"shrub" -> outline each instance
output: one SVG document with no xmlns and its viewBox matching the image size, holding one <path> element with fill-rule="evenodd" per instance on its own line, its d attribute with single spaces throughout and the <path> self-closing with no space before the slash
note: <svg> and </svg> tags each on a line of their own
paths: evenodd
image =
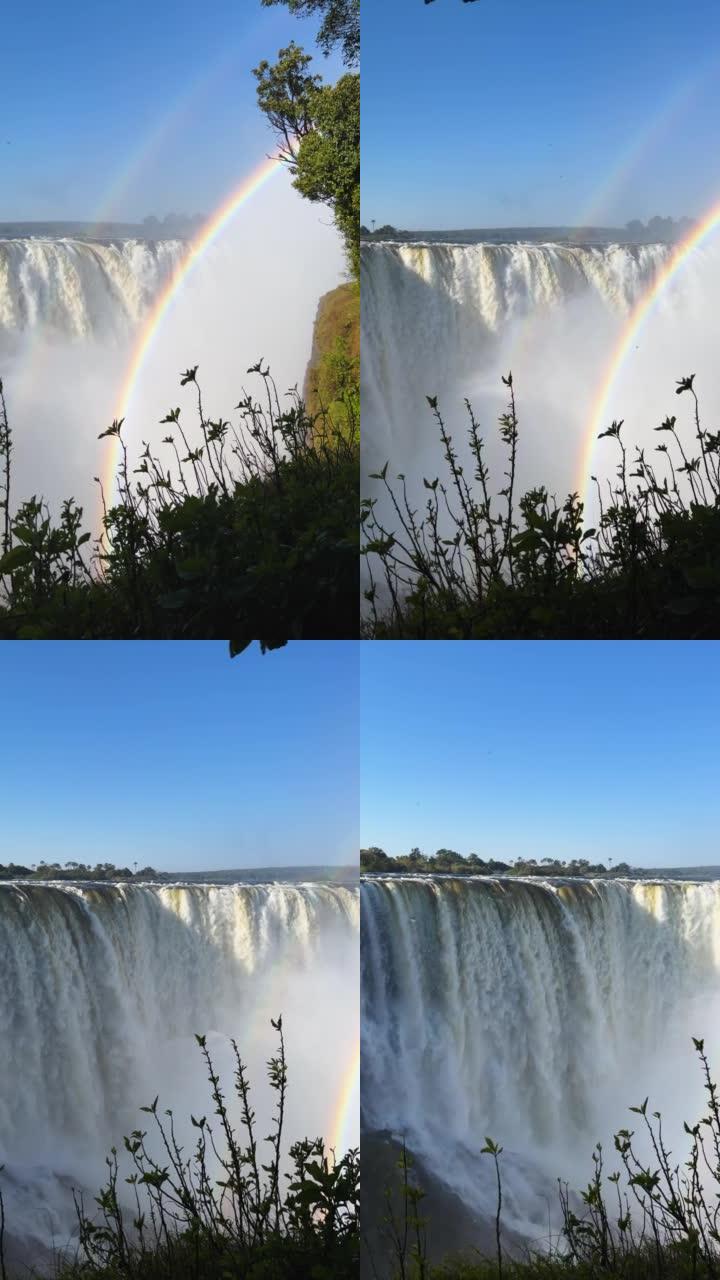
<svg viewBox="0 0 720 1280">
<path fill-rule="evenodd" d="M 100 435 L 117 439 L 122 455 L 116 500 L 102 493 L 102 534 L 91 547 L 89 532 L 81 532 L 83 511 L 70 499 L 63 504 L 59 522 L 54 525 L 44 501 L 33 496 L 10 515 L 9 482 L 12 440 L 5 413 L 0 423 L 0 456 L 6 467 L 4 552 L 0 565 L 5 604 L 0 609 L 0 637 L 19 639 L 91 638 L 230 639 L 233 653 L 257 639 L 270 649 L 292 638 L 345 638 L 357 635 L 358 549 L 356 502 L 358 475 L 357 419 L 351 396 L 337 419 L 323 408 L 311 417 L 295 391 L 284 409 L 268 369 L 260 362 L 248 371 L 260 379 L 263 403 L 246 394 L 238 405 L 239 425 L 206 419 L 196 367 L 185 372 L 180 385 L 195 388 L 199 436 L 193 445 L 179 408 L 171 409 L 162 422 L 169 427 L 162 461 L 146 442 L 133 472 L 119 420 Z"/>
<path fill-rule="evenodd" d="M 495 494 L 484 454 L 484 441 L 470 402 L 466 400 L 469 446 L 474 466 L 473 482 L 467 478 L 435 398 L 428 397 L 442 445 L 446 476 L 422 480 L 428 496 L 423 512 L 412 505 L 403 475 L 394 484 L 387 480 L 387 464 L 371 477 L 381 483 L 394 519 L 392 528 L 377 514 L 377 498 L 365 498 L 360 509 L 369 584 L 364 593 L 369 610 L 363 629 L 368 638 L 711 638 L 720 632 L 720 434 L 702 428 L 693 374 L 679 381 L 676 393 L 689 393 L 694 403 L 695 453 L 685 447 L 674 416 L 655 429 L 671 437 L 656 446 L 662 463 L 654 464 L 639 447 L 630 459 L 617 421 L 600 435 L 614 441 L 620 455 L 615 479 L 603 489 L 595 478 L 599 512 L 597 527 L 585 528 L 579 494 L 571 493 L 560 507 L 543 486 L 517 495 L 518 419 L 512 375 L 503 378 L 510 400 L 500 420 L 500 435 L 507 452 L 505 483 Z"/>
<path fill-rule="evenodd" d="M 225 1096 L 204 1037 L 195 1037 L 205 1061 L 216 1122 L 215 1128 L 205 1117 L 190 1117 L 198 1136 L 193 1153 L 187 1156 L 177 1140 L 172 1112 L 158 1113 L 158 1100 L 140 1109 L 149 1116 L 162 1157 L 158 1159 L 148 1150 L 148 1132 L 138 1129 L 123 1140 L 130 1171 L 123 1179 L 130 1192 L 121 1191 L 120 1156 L 114 1147 L 107 1160 L 109 1179 L 96 1198 L 96 1209 L 91 1215 L 80 1196 L 74 1196 L 80 1237 L 75 1261 L 57 1260 L 56 1280 L 94 1277 L 98 1280 L 258 1280 L 356 1280 L 359 1264 L 358 1241 L 359 1153 L 354 1149 L 338 1160 L 326 1155 L 322 1138 L 297 1142 L 289 1148 L 290 1172 L 283 1174 L 283 1131 L 287 1084 L 287 1068 L 281 1018 L 272 1022 L 278 1036 L 278 1049 L 268 1062 L 268 1079 L 276 1100 L 270 1135 L 264 1140 L 270 1152 L 263 1164 L 246 1069 L 234 1040 L 235 1092 L 240 1105 L 241 1125 L 239 1133 L 232 1125 Z M 5 1279 L 0 1225 L 0 1274 Z M 0 1195 L 0 1224 L 5 1224 Z M 129 1195 L 135 1208 L 127 1208 Z"/>
<path fill-rule="evenodd" d="M 408 1280 L 518 1280 L 561 1280 L 569 1276 L 584 1280 L 618 1277 L 624 1280 L 707 1280 L 720 1273 L 720 1102 L 702 1040 L 692 1041 L 700 1059 L 707 1098 L 707 1112 L 693 1125 L 683 1126 L 689 1141 L 686 1157 L 681 1164 L 668 1148 L 659 1111 L 648 1114 L 648 1099 L 629 1110 L 638 1116 L 649 1157 L 639 1153 L 635 1131 L 624 1128 L 615 1133 L 614 1146 L 621 1167 L 606 1175 L 602 1145 L 595 1146 L 591 1180 L 579 1195 L 571 1194 L 566 1183 L 559 1182 L 560 1232 L 555 1240 L 551 1234 L 544 1249 L 528 1249 L 523 1258 L 505 1248 L 502 1223 L 502 1147 L 487 1137 L 481 1152 L 493 1158 L 497 1181 L 497 1196 L 494 1216 L 495 1257 L 448 1259 L 438 1266 L 428 1262 L 427 1231 L 433 1227 L 418 1216 L 422 1192 L 411 1175 L 412 1163 L 404 1149 L 399 1165 L 400 1202 L 405 1214 L 387 1221 L 389 1242 L 398 1263 L 396 1274 Z"/>
</svg>

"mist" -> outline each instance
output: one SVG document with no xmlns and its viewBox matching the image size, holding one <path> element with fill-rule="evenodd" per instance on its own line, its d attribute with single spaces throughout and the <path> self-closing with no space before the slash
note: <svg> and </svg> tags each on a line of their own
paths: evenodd
<svg viewBox="0 0 720 1280">
<path fill-rule="evenodd" d="M 252 197 L 196 263 L 165 316 L 138 377 L 128 409 L 123 433 L 133 465 L 145 439 L 162 454 L 161 438 L 169 432 L 158 424 L 170 407 L 181 407 L 184 426 L 196 423 L 194 388 L 180 389 L 180 374 L 189 366 L 198 365 L 206 416 L 238 421 L 233 411 L 245 388 L 254 389 L 245 371 L 261 357 L 268 363 L 281 393 L 303 382 L 311 348 L 313 319 L 319 296 L 336 285 L 344 272 L 343 253 L 328 210 L 305 201 L 292 189 L 288 175 L 281 172 Z M 85 527 L 99 528 L 100 502 L 93 476 L 106 474 L 109 443 L 97 437 L 118 415 L 126 371 L 152 300 L 152 280 L 140 279 L 132 299 L 106 293 L 89 301 L 92 280 L 66 281 L 65 300 L 90 322 L 67 323 L 52 281 L 25 274 L 27 295 L 20 308 L 2 297 L 3 277 L 0 273 L 0 368 L 13 435 L 13 506 L 30 495 L 42 495 L 56 514 L 63 499 L 72 495 L 85 508 Z M 160 246 L 168 257 L 173 246 Z M 155 288 L 163 286 L 159 271 Z"/>
<path fill-rule="evenodd" d="M 405 472 L 411 497 L 424 505 L 422 479 L 445 475 L 441 443 L 425 396 L 435 394 L 468 476 L 475 471 L 466 438 L 465 396 L 471 401 L 482 429 L 495 492 L 504 485 L 505 458 L 496 423 L 509 398 L 500 377 L 512 370 L 520 427 L 517 493 L 542 483 L 561 500 L 582 485 L 582 468 L 598 393 L 631 311 L 653 283 L 672 251 L 665 245 L 621 246 L 589 249 L 548 246 L 435 246 L 365 246 L 363 254 L 363 491 L 376 496 L 380 487 L 367 477 L 389 460 L 388 477 Z M 712 308 L 720 281 L 720 246 L 716 237 L 694 251 L 654 305 L 614 383 L 602 417 L 602 427 L 624 418 L 623 438 L 631 456 L 636 444 L 646 449 L 649 460 L 659 439 L 653 431 L 668 414 L 677 414 L 688 454 L 698 453 L 689 399 L 676 400 L 675 384 L 682 376 L 695 372 L 704 426 L 714 430 L 720 413 L 720 392 L 716 378 Z M 592 450 L 592 470 L 602 482 L 614 476 L 619 457 L 609 441 L 603 441 Z M 594 490 L 589 486 L 588 521 L 595 516 Z M 381 500 L 377 507 L 394 525 Z"/>
</svg>

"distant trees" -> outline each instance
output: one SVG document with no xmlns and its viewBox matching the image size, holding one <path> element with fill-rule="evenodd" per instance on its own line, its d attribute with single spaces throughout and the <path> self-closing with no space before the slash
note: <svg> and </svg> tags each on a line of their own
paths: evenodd
<svg viewBox="0 0 720 1280">
<path fill-rule="evenodd" d="M 162 878 L 154 868 L 147 866 L 134 873 L 127 867 L 117 867 L 110 862 L 97 863 L 93 866 L 69 859 L 63 866 L 58 862 L 48 863 L 42 860 L 33 868 L 18 864 L 0 865 L 0 880 L 14 879 L 115 881 L 120 880 L 155 880 Z"/>
<path fill-rule="evenodd" d="M 374 228 L 371 232 L 366 226 L 361 226 L 360 231 L 361 235 L 383 239 L 395 238 L 399 234 L 398 229 L 390 224 L 385 224 L 378 228 Z"/>
<path fill-rule="evenodd" d="M 668 241 L 672 242 L 681 239 L 691 231 L 695 221 L 688 217 L 678 218 L 655 216 L 649 219 L 646 225 L 638 219 L 630 220 L 625 227 L 629 240 L 635 243 L 648 243 Z"/>
<path fill-rule="evenodd" d="M 373 847 L 360 850 L 360 859 L 361 871 L 378 872 L 408 871 L 422 873 L 495 874 L 511 872 L 510 864 L 492 859 L 485 861 L 474 853 L 466 857 L 450 849 L 440 849 L 433 855 L 425 856 L 418 847 L 413 847 L 408 854 L 395 857 L 389 856 L 382 848 Z"/>
<path fill-rule="evenodd" d="M 143 228 L 148 238 L 153 238 L 159 235 L 166 236 L 176 235 L 180 236 L 189 234 L 197 230 L 205 221 L 205 215 L 198 213 L 194 215 L 177 214 L 172 212 L 165 215 L 164 219 L 159 219 L 154 215 L 149 215 L 143 219 Z"/>
<path fill-rule="evenodd" d="M 557 876 L 585 878 L 602 877 L 635 876 L 642 873 L 622 862 L 610 869 L 600 862 L 592 863 L 586 859 L 572 859 L 566 862 L 552 857 L 517 859 L 511 863 L 492 858 L 484 860 L 476 852 L 465 856 L 451 849 L 441 848 L 433 855 L 425 855 L 416 846 L 406 855 L 390 856 L 382 848 L 372 847 L 360 850 L 361 871 L 369 873 L 393 873 L 409 872 L 421 874 L 507 875 L 523 877 L 542 877 Z"/>
</svg>

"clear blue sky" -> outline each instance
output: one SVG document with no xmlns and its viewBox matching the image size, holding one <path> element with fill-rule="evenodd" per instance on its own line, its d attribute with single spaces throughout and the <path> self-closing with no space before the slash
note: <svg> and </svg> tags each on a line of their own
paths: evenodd
<svg viewBox="0 0 720 1280">
<path fill-rule="evenodd" d="M 397 855 L 417 846 L 430 854 L 442 847 L 510 860 L 519 856 L 583 857 L 657 867 L 720 864 L 720 835 L 717 806 L 720 753 L 719 643 L 715 642 L 377 642 L 363 644 L 361 654 L 361 843 Z"/>
<path fill-rule="evenodd" d="M 95 219 L 101 213 L 130 221 L 169 212 L 207 214 L 271 148 L 271 134 L 256 105 L 252 68 L 294 39 L 313 53 L 317 23 L 292 17 L 284 7 L 261 8 L 260 0 L 215 0 L 207 7 L 184 0 L 79 1 L 70 7 L 48 0 L 31 4 L 5 4 L 2 17 L 2 121 L 0 125 L 0 220 Z M 158 128 L 155 143 L 128 183 L 117 184 Z M 338 68 L 318 54 L 318 70 L 332 80 Z M 105 202 L 114 190 L 109 211 Z"/>
<path fill-rule="evenodd" d="M 257 645 L 230 661 L 225 642 L 7 642 L 0 644 L 0 687 L 2 691 L 2 740 L 0 778 L 0 862 L 77 861 L 151 864 L 159 870 L 214 870 L 266 865 L 345 864 L 357 862 L 359 645 L 349 642 L 297 642 L 262 656 Z"/>
<path fill-rule="evenodd" d="M 488 226 L 568 224 L 588 218 L 589 209 L 611 225 L 654 215 L 697 216 L 720 196 L 720 181 L 713 161 L 720 122 L 720 7 L 715 0 L 654 0 L 653 4 L 613 0 L 580 4 L 575 0 L 439 0 L 428 6 L 417 0 L 362 0 L 362 218 L 409 228 L 458 228 Z M 608 188 L 608 179 L 625 161 L 629 164 L 623 180 Z"/>
</svg>

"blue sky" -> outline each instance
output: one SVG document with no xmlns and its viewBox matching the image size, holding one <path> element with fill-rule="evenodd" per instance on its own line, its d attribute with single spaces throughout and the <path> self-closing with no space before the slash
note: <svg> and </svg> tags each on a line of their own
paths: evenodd
<svg viewBox="0 0 720 1280">
<path fill-rule="evenodd" d="M 358 655 L 356 642 L 298 642 L 263 656 L 256 645 L 230 661 L 225 642 L 7 642 L 0 644 L 3 742 L 0 776 L 0 862 L 77 861 L 151 864 L 159 870 L 216 870 L 247 866 L 357 862 L 358 781 Z"/>
<path fill-rule="evenodd" d="M 417 846 L 429 854 L 442 847 L 509 860 L 519 856 L 582 857 L 656 867 L 720 864 L 717 798 L 720 773 L 718 643 L 628 642 L 374 642 L 361 648 L 361 844 L 379 846 L 395 856 Z"/>
<path fill-rule="evenodd" d="M 443 0 L 427 6 L 418 0 L 362 0 L 362 218 L 409 228 L 461 228 L 487 226 L 570 224 L 591 219 L 623 224 L 633 217 L 698 215 L 720 197 L 720 182 L 713 160 L 720 121 L 720 102 L 716 90 L 720 68 L 720 7 L 715 0 L 656 0 L 651 6 L 619 0 L 579 4 L 574 0 L 479 0 L 472 4 Z M 607 186 L 620 165 L 623 180 Z"/>
<path fill-rule="evenodd" d="M 257 108 L 252 68 L 294 39 L 312 52 L 317 24 L 291 17 L 283 5 L 264 9 L 258 0 L 216 0 L 207 8 L 185 1 L 106 0 L 100 5 L 80 0 L 70 8 L 52 0 L 4 6 L 2 22 L 2 123 L 0 127 L 0 221 L 59 219 L 93 220 L 101 215 L 133 220 L 169 212 L 207 214 L 272 147 L 272 134 Z M 127 183 L 116 184 L 158 128 L 155 144 Z M 318 53 L 318 70 L 332 80 L 338 68 Z"/>
</svg>

